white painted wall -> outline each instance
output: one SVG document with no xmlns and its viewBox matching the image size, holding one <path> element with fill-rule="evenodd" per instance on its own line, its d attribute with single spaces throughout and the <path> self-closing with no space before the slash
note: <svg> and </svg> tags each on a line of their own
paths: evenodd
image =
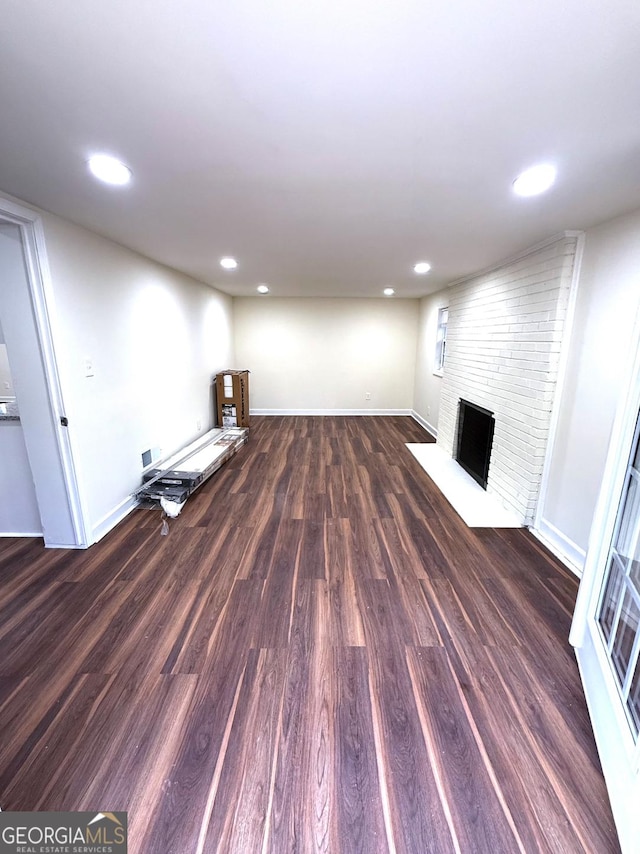
<svg viewBox="0 0 640 854">
<path fill-rule="evenodd" d="M 250 369 L 250 406 L 252 411 L 408 411 L 412 409 L 419 306 L 418 300 L 387 299 L 265 298 L 241 298 L 234 300 L 234 321 L 236 349 L 236 367 Z M 371 394 L 370 400 L 364 399 L 367 392 Z"/>
<path fill-rule="evenodd" d="M 617 406 L 623 391 L 621 386 L 632 349 L 630 345 L 633 326 L 640 304 L 640 210 L 605 223 L 586 232 L 573 329 L 555 442 L 549 463 L 546 496 L 541 512 L 540 531 L 562 550 L 571 554 L 575 563 L 583 560 L 589 537 L 592 519 L 603 474 L 608 445 Z"/>
<path fill-rule="evenodd" d="M 150 447 L 161 447 L 164 453 L 173 452 L 198 434 L 197 421 L 203 432 L 214 424 L 211 384 L 214 374 L 232 363 L 232 300 L 223 294 L 55 216 L 43 213 L 42 217 L 52 277 L 56 311 L 56 347 L 84 503 L 95 538 L 105 532 L 128 506 L 130 493 L 141 483 L 141 453 Z M 94 376 L 85 377 L 87 360 L 91 361 Z"/>
<path fill-rule="evenodd" d="M 417 352 L 415 374 L 414 399 L 413 406 L 415 413 L 434 435 L 437 435 L 437 426 L 439 414 L 442 377 L 434 374 L 437 326 L 439 309 L 449 306 L 450 292 L 447 289 L 430 295 L 420 300 Z"/>
</svg>

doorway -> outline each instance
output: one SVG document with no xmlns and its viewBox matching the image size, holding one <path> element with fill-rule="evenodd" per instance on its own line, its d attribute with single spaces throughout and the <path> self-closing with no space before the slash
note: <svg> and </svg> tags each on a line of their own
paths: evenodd
<svg viewBox="0 0 640 854">
<path fill-rule="evenodd" d="M 20 411 L 20 418 L 29 465 L 32 473 L 45 547 L 83 548 L 88 544 L 68 422 L 58 372 L 51 318 L 52 292 L 41 220 L 35 212 L 0 197 L 0 314 Z"/>
<path fill-rule="evenodd" d="M 0 503 L 0 537 L 19 536 L 42 537 L 42 528 L 31 470 L 24 440 L 24 432 L 21 424 L 9 359 L 0 316 L 0 481 L 2 492 Z"/>
</svg>

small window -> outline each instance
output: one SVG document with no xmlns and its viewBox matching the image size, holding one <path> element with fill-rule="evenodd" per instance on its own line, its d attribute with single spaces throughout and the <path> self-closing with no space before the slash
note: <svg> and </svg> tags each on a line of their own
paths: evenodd
<svg viewBox="0 0 640 854">
<path fill-rule="evenodd" d="M 438 322 L 436 338 L 434 373 L 442 376 L 444 368 L 446 348 L 447 329 L 448 319 L 448 307 L 438 309 Z"/>
</svg>

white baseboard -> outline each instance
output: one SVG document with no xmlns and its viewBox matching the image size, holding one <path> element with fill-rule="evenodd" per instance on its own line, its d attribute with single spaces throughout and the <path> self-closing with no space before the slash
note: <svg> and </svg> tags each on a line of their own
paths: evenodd
<svg viewBox="0 0 640 854">
<path fill-rule="evenodd" d="M 83 550 L 89 547 L 83 544 L 72 543 L 74 544 L 60 543 L 44 543 L 44 547 L 48 549 L 56 549 L 79 550 Z"/>
<path fill-rule="evenodd" d="M 102 518 L 92 529 L 92 541 L 89 545 L 97 542 L 101 539 L 129 514 L 137 505 L 137 500 L 131 496 L 129 496 Z"/>
<path fill-rule="evenodd" d="M 0 534 L 0 538 L 31 538 L 44 537 L 42 532 L 37 533 L 25 532 L 4 532 Z"/>
<path fill-rule="evenodd" d="M 547 520 L 541 519 L 538 528 L 530 527 L 531 532 L 541 542 L 580 579 L 582 575 L 587 553 Z"/>
<path fill-rule="evenodd" d="M 250 415 L 263 416 L 409 416 L 413 413 L 408 409 L 302 409 L 250 409 Z"/>
<path fill-rule="evenodd" d="M 6 533 L 4 532 L 0 534 L 0 538 L 28 538 L 43 539 L 43 532 L 34 532 Z M 74 549 L 76 550 L 86 548 L 86 546 L 75 543 L 67 543 L 45 542 L 43 544 L 46 549 Z"/>
<path fill-rule="evenodd" d="M 417 422 L 425 429 L 435 438 L 437 439 L 437 429 L 421 416 L 414 410 L 411 410 L 410 414 L 413 419 Z"/>
</svg>

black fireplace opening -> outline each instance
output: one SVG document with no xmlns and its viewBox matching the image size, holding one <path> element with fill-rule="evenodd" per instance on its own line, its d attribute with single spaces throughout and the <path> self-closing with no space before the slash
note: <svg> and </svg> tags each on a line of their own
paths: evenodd
<svg viewBox="0 0 640 854">
<path fill-rule="evenodd" d="M 489 465 L 494 431 L 495 421 L 493 413 L 468 401 L 460 399 L 459 403 L 456 460 L 480 485 L 483 489 L 487 488 Z"/>
</svg>

